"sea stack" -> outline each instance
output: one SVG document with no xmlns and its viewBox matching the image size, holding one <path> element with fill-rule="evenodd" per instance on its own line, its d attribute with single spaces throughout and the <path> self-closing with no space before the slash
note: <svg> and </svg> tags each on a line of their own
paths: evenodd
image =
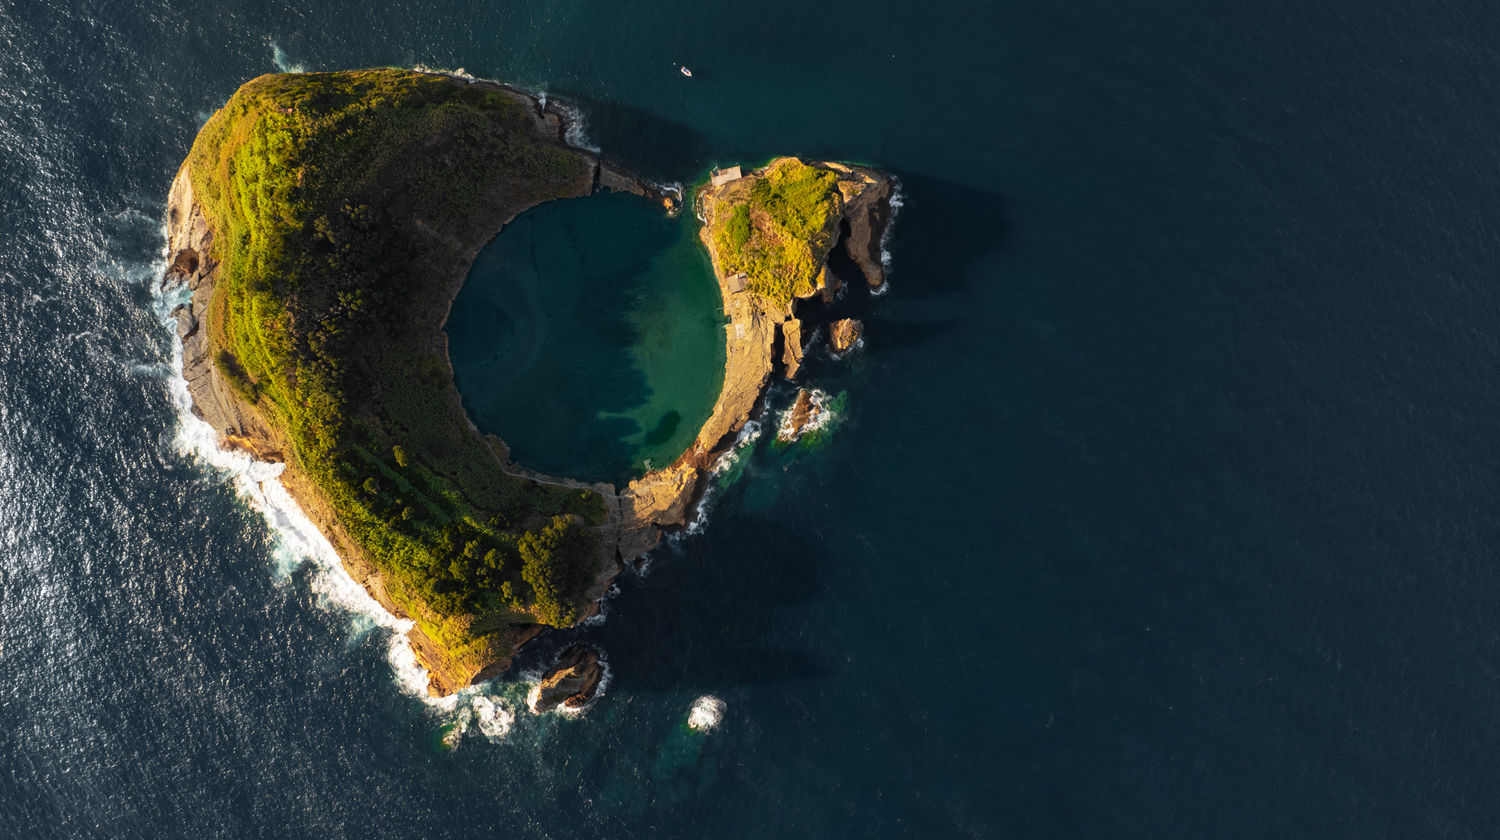
<svg viewBox="0 0 1500 840">
<path fill-rule="evenodd" d="M 603 676 L 603 669 L 597 649 L 584 645 L 576 645 L 563 653 L 558 661 L 528 695 L 527 703 L 532 712 L 540 714 L 560 707 L 569 710 L 580 709 L 594 698 Z"/>
</svg>

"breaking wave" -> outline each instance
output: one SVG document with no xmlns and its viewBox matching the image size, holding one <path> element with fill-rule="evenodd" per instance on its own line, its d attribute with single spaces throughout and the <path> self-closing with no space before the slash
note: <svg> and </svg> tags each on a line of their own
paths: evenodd
<svg viewBox="0 0 1500 840">
<path fill-rule="evenodd" d="M 763 432 L 763 423 L 758 420 L 749 420 L 739 432 L 733 445 L 715 460 L 707 472 L 707 482 L 702 496 L 693 510 L 687 524 L 682 531 L 669 535 L 668 541 L 679 541 L 685 537 L 702 534 L 706 528 L 715 499 L 719 492 L 735 483 L 744 472 L 749 451 L 760 438 Z"/>
<path fill-rule="evenodd" d="M 465 68 L 460 67 L 455 70 L 429 67 L 421 64 L 416 64 L 412 69 L 417 72 L 451 77 L 470 83 L 481 80 L 472 74 L 466 72 Z M 483 81 L 495 81 L 487 79 Z M 497 80 L 496 84 L 500 84 Z"/>
<path fill-rule="evenodd" d="M 799 426 L 795 422 L 796 400 L 780 413 L 777 429 L 776 440 L 778 444 L 790 444 L 804 438 L 813 438 L 830 429 L 839 418 L 844 401 L 818 388 L 807 388 L 806 392 L 812 408 L 807 420 Z"/>
<path fill-rule="evenodd" d="M 572 147 L 585 150 L 597 155 L 601 153 L 601 148 L 593 142 L 587 133 L 586 119 L 582 111 L 569 103 L 554 99 L 549 103 L 551 108 L 563 116 L 567 127 L 564 133 L 564 141 Z"/>
<path fill-rule="evenodd" d="M 899 178 L 892 176 L 893 187 L 888 203 L 890 210 L 890 216 L 882 233 L 879 245 L 880 261 L 887 280 L 877 288 L 872 290 L 872 294 L 878 296 L 886 294 L 890 287 L 890 279 L 893 257 L 889 247 L 895 225 L 901 209 L 904 207 L 906 197 L 903 185 Z"/>
<path fill-rule="evenodd" d="M 712 695 L 706 695 L 698 698 L 692 705 L 687 718 L 687 724 L 691 729 L 702 732 L 710 731 L 718 726 L 722 721 L 727 705 L 723 700 Z"/>
<path fill-rule="evenodd" d="M 307 73 L 307 65 L 300 63 L 294 63 L 289 60 L 285 52 L 279 45 L 272 41 L 270 45 L 272 52 L 272 63 L 280 73 Z"/>
</svg>

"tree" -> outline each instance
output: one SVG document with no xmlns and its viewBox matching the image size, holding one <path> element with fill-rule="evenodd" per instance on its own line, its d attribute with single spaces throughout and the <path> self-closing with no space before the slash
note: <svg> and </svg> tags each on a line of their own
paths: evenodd
<svg viewBox="0 0 1500 840">
<path fill-rule="evenodd" d="M 556 515 L 541 531 L 530 531 L 522 535 L 518 545 L 522 563 L 522 578 L 532 588 L 534 613 L 544 622 L 559 627 L 571 624 L 575 616 L 572 600 L 584 572 L 591 546 L 587 533 L 576 518 Z"/>
</svg>

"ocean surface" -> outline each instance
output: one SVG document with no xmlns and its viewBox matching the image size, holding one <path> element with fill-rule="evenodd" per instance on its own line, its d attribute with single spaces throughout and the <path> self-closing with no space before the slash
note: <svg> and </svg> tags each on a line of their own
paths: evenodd
<svg viewBox="0 0 1500 840">
<path fill-rule="evenodd" d="M 831 2 L 325 2 L 0 0 L 0 838 L 832 838 L 1493 838 L 1500 832 L 1500 163 L 1500 6 L 1483 0 Z M 602 623 L 539 641 L 503 680 L 442 706 L 422 700 L 395 620 L 375 614 L 316 539 L 279 507 L 272 471 L 209 453 L 203 428 L 185 417 L 161 275 L 166 190 L 198 127 L 245 79 L 279 68 L 332 69 L 376 65 L 462 69 L 566 98 L 587 117 L 586 141 L 651 179 L 688 182 L 711 166 L 792 154 L 870 162 L 900 176 L 905 200 L 890 240 L 891 291 L 847 303 L 867 320 L 866 346 L 842 363 L 814 352 L 807 375 L 845 407 L 820 449 L 749 440 L 711 498 L 706 526 L 658 550 L 644 573 L 624 576 Z M 607 652 L 607 693 L 581 717 L 529 716 L 442 749 L 442 733 L 481 701 L 510 709 L 548 655 L 579 637 Z M 723 721 L 705 734 L 684 727 L 690 706 L 709 694 L 724 701 Z"/>
</svg>

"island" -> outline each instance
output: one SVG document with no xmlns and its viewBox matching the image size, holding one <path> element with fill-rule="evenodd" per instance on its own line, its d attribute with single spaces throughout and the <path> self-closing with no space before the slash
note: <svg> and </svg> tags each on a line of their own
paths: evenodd
<svg viewBox="0 0 1500 840">
<path fill-rule="evenodd" d="M 434 695 L 446 695 L 502 672 L 518 647 L 548 627 L 568 628 L 597 613 L 602 596 L 623 568 L 691 519 L 708 471 L 754 414 L 774 374 L 797 378 L 807 335 L 799 306 L 834 299 L 841 281 L 827 266 L 839 246 L 871 287 L 885 284 L 879 241 L 890 218 L 891 178 L 867 167 L 783 157 L 755 171 L 725 168 L 689 192 L 728 316 L 724 383 L 708 421 L 678 460 L 620 487 L 539 474 L 512 462 L 504 440 L 480 432 L 466 415 L 454 382 L 443 325 L 478 251 L 517 215 L 543 202 L 612 190 L 634 192 L 680 210 L 681 197 L 645 182 L 595 153 L 568 145 L 569 116 L 542 98 L 504 85 L 406 69 L 265 75 L 246 83 L 202 127 L 171 186 L 167 213 L 168 265 L 163 284 L 186 284 L 191 300 L 174 311 L 193 411 L 216 429 L 221 446 L 285 465 L 279 480 L 337 551 L 348 571 L 386 610 L 414 621 L 408 636 Z M 551 675 L 570 705 L 584 702 L 597 679 Z M 566 661 L 581 672 L 597 667 L 581 653 Z"/>
</svg>

